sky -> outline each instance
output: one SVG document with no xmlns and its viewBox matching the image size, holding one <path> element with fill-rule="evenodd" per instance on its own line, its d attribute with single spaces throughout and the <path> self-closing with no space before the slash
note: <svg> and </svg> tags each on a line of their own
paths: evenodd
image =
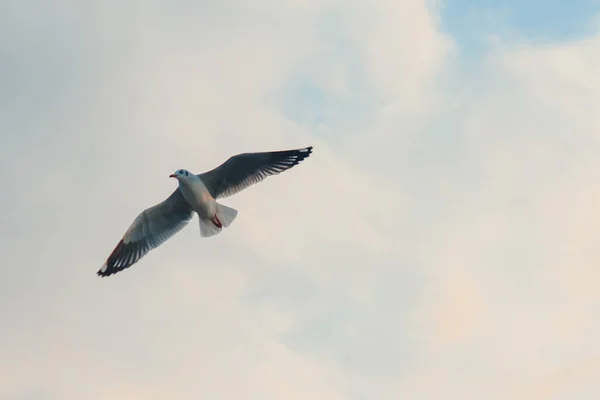
<svg viewBox="0 0 600 400">
<path fill-rule="evenodd" d="M 0 197 L 0 400 L 153 400 L 178 398 L 363 400 L 368 399 L 517 399 L 588 400 L 600 397 L 600 253 L 597 246 L 600 229 L 600 77 L 600 3 L 582 0 L 556 5 L 540 1 L 309 0 L 137 1 L 8 0 L 0 3 L 0 166 L 3 170 Z M 314 153 L 298 166 L 221 202 L 240 211 L 233 225 L 214 238 L 201 239 L 197 220 L 131 268 L 103 280 L 95 274 L 138 213 L 166 198 L 175 187 L 168 175 L 180 168 L 203 173 L 237 153 L 298 148 L 314 145 Z"/>
</svg>

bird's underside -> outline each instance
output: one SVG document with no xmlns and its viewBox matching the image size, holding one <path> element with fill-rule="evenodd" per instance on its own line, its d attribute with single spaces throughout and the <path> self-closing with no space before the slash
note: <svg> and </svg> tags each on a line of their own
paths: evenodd
<svg viewBox="0 0 600 400">
<path fill-rule="evenodd" d="M 117 273 L 135 264 L 149 252 L 159 246 L 186 226 L 193 217 L 194 212 L 178 187 L 169 197 L 162 202 L 141 212 L 129 227 L 96 275 L 104 277 Z M 244 153 L 233 156 L 219 166 L 207 172 L 190 177 L 194 179 L 199 178 L 214 200 L 231 196 L 261 181 L 269 176 L 278 174 L 292 168 L 306 158 L 312 153 L 312 146 L 300 149 L 266 152 Z M 201 219 L 201 236 L 208 236 L 218 233 L 223 227 L 227 227 L 235 217 L 236 210 L 217 204 L 217 213 L 208 220 L 211 226 L 217 231 L 204 233 Z M 182 175 L 179 186 L 185 179 Z M 220 208 L 225 214 L 219 214 Z"/>
</svg>

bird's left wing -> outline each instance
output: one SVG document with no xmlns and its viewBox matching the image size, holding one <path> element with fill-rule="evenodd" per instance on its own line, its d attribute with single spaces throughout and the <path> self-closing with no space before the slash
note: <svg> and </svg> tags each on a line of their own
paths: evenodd
<svg viewBox="0 0 600 400">
<path fill-rule="evenodd" d="M 244 153 L 233 156 L 219 166 L 212 170 L 198 175 L 204 183 L 215 199 L 230 196 L 243 190 L 254 184 L 258 183 L 267 177 L 273 175 L 278 174 L 293 167 L 310 155 L 312 151 L 312 146 L 300 149 L 266 152 Z"/>
<path fill-rule="evenodd" d="M 141 212 L 133 222 L 116 246 L 102 267 L 96 274 L 105 277 L 123 270 L 136 263 L 151 250 L 159 246 L 188 224 L 194 214 L 177 188 L 166 200 Z"/>
</svg>

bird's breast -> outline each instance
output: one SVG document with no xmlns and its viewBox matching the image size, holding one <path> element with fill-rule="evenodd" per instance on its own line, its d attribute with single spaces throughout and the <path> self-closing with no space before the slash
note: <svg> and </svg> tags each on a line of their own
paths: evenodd
<svg viewBox="0 0 600 400">
<path fill-rule="evenodd" d="M 216 202 L 201 180 L 185 185 L 181 185 L 181 190 L 184 197 L 189 206 L 203 218 L 212 218 L 216 211 Z"/>
</svg>

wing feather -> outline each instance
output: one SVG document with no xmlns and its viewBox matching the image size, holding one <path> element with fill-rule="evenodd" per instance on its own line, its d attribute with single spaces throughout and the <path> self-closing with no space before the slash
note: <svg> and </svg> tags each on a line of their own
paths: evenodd
<svg viewBox="0 0 600 400">
<path fill-rule="evenodd" d="M 166 200 L 141 212 L 132 223 L 107 259 L 105 263 L 96 274 L 103 277 L 109 276 L 125 269 L 136 263 L 151 250 L 159 246 L 187 225 L 193 216 L 192 211 L 185 201 L 180 191 L 176 189 Z"/>
<path fill-rule="evenodd" d="M 281 173 L 293 167 L 309 156 L 312 152 L 312 146 L 306 148 L 289 150 L 266 152 L 244 153 L 233 156 L 216 168 L 207 172 L 198 175 L 202 180 L 215 199 L 230 196 L 239 192 L 263 180 L 267 177 Z"/>
</svg>

